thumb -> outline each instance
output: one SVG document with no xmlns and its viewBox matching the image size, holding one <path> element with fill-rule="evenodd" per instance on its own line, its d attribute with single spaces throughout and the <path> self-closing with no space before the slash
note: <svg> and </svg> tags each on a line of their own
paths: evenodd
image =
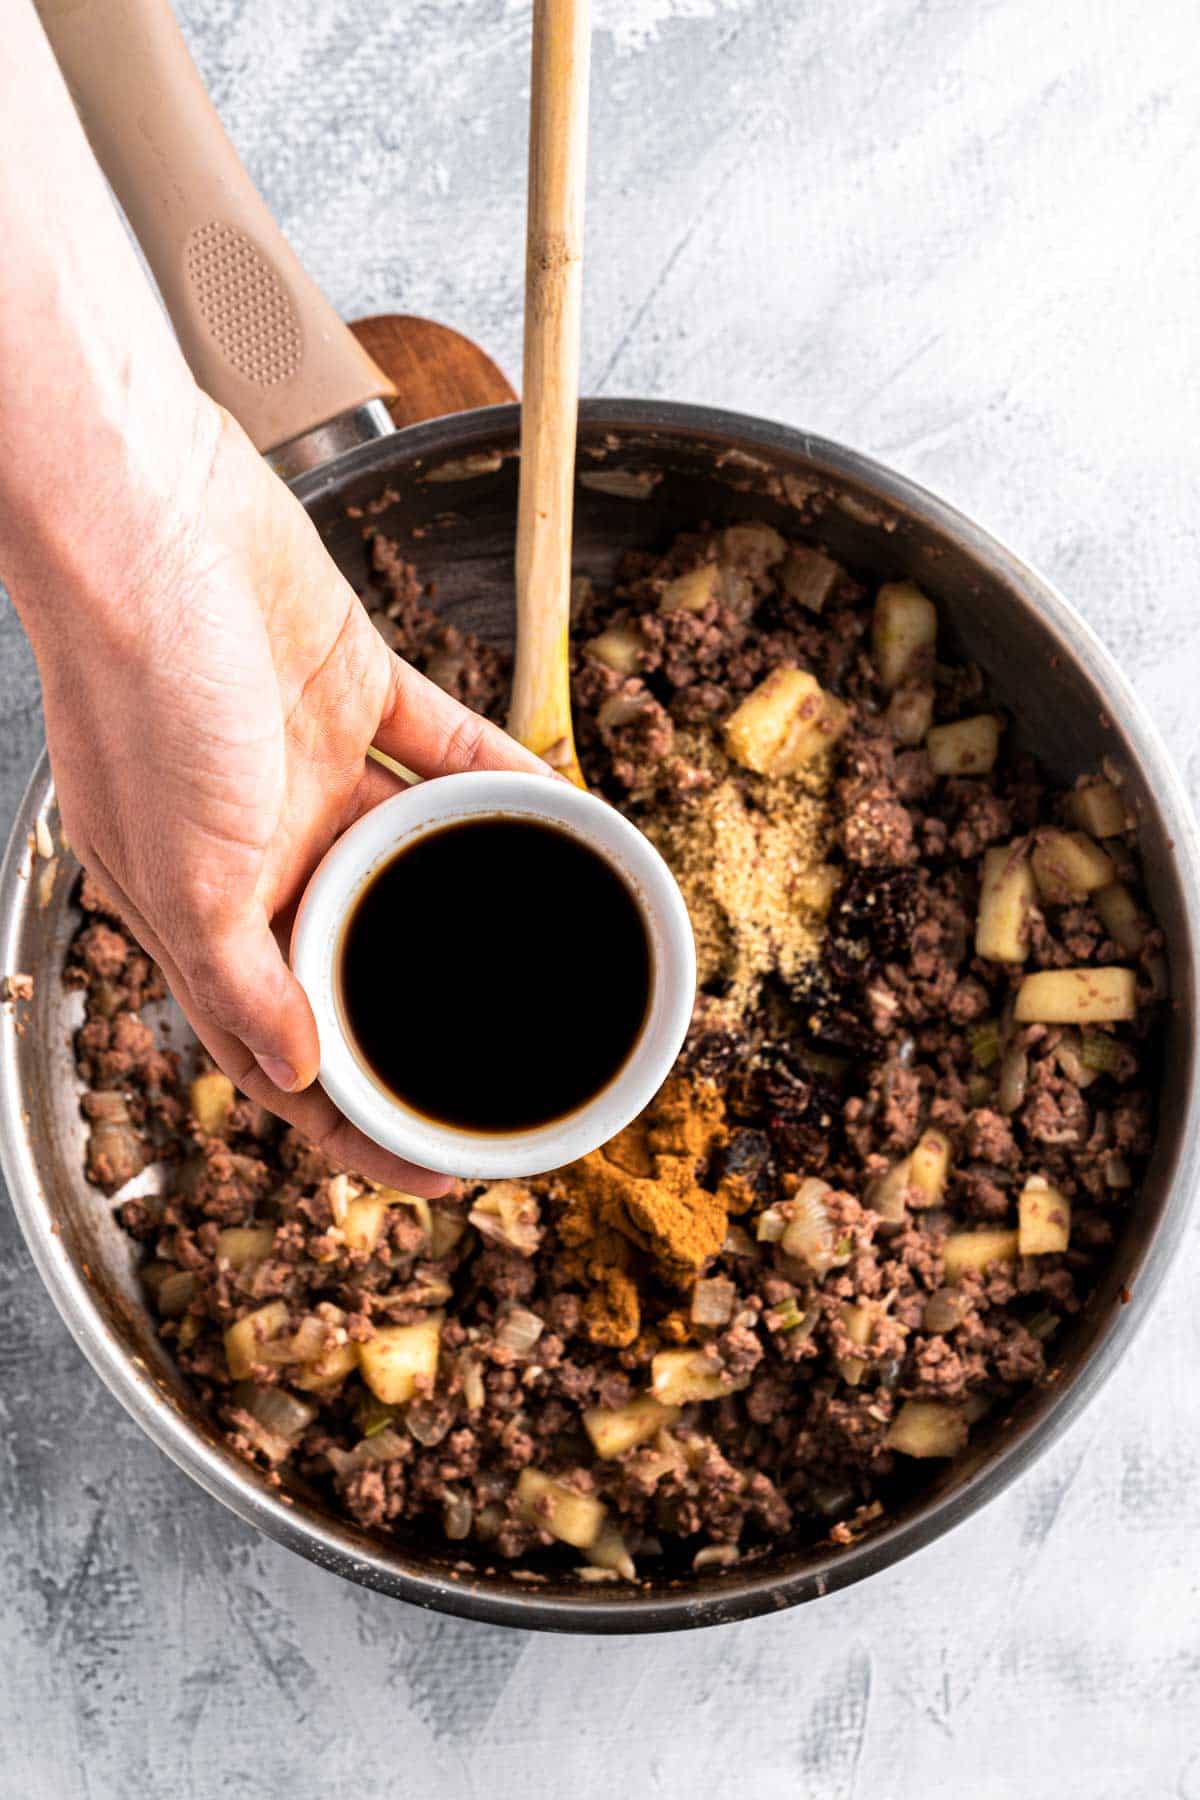
<svg viewBox="0 0 1200 1800">
<path fill-rule="evenodd" d="M 316 1077 L 320 1061 L 317 1028 L 307 997 L 286 963 L 263 910 L 257 908 L 232 924 L 206 923 L 192 946 L 176 955 L 177 966 L 195 1013 L 197 1030 L 202 1037 L 205 1023 L 240 1040 L 273 1085 L 290 1093 L 308 1087 Z"/>
</svg>

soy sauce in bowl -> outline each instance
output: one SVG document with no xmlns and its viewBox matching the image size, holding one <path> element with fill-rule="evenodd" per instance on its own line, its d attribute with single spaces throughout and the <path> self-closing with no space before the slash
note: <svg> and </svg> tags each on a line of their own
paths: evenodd
<svg viewBox="0 0 1200 1800">
<path fill-rule="evenodd" d="M 347 1037 L 376 1082 L 407 1107 L 442 1125 L 490 1135 L 531 1130 L 564 1118 L 594 1099 L 621 1072 L 645 1025 L 653 981 L 651 945 L 643 912 L 629 884 L 603 856 L 568 831 L 532 818 L 493 816 L 442 826 L 405 845 L 370 877 L 343 926 L 338 971 L 338 1000 Z"/>
</svg>

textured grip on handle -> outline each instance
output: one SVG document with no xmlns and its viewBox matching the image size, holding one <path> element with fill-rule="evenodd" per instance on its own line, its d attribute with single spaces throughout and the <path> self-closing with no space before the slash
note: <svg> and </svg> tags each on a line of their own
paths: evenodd
<svg viewBox="0 0 1200 1800">
<path fill-rule="evenodd" d="M 242 167 L 201 82 L 166 0 L 35 0 L 99 162 L 125 211 L 155 276 L 186 356 L 199 384 L 237 418 L 264 453 L 369 400 L 393 396 L 392 385 L 350 333 L 299 264 Z"/>
</svg>

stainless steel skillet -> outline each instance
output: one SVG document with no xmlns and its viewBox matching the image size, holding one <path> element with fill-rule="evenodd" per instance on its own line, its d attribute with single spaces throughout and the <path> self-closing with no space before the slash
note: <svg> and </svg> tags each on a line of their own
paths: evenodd
<svg viewBox="0 0 1200 1800">
<path fill-rule="evenodd" d="M 390 1544 L 366 1537 L 301 1490 L 283 1500 L 227 1451 L 159 1349 L 133 1273 L 133 1250 L 103 1199 L 82 1180 L 82 1137 L 69 1050 L 73 1003 L 55 977 L 75 922 L 69 904 L 75 869 L 60 846 L 46 764 L 35 770 L 0 876 L 0 972 L 36 971 L 35 997 L 0 1016 L 0 1160 L 32 1254 L 62 1315 L 94 1367 L 154 1440 L 210 1492 L 281 1542 L 335 1571 L 416 1603 L 500 1623 L 574 1631 L 635 1632 L 710 1624 L 795 1604 L 873 1573 L 947 1530 L 1005 1487 L 1093 1395 L 1138 1326 L 1178 1243 L 1197 1174 L 1195 1065 L 1199 854 L 1186 802 L 1153 730 L 1110 658 L 1062 598 L 986 533 L 900 476 L 853 452 L 780 425 L 707 409 L 635 400 L 586 402 L 581 417 L 576 567 L 603 581 L 623 548 L 660 544 L 678 528 L 754 516 L 816 541 L 868 578 L 911 574 L 938 600 L 954 651 L 979 661 L 1022 741 L 1064 778 L 1109 756 L 1121 765 L 1139 811 L 1149 895 L 1168 936 L 1173 991 L 1158 1142 L 1146 1186 L 1106 1278 L 1065 1340 L 1055 1381 L 990 1424 L 968 1453 L 875 1535 L 854 1546 L 781 1549 L 759 1563 L 687 1577 L 645 1593 L 580 1587 L 555 1577 L 537 1586 L 459 1563 L 421 1536 Z M 511 636 L 517 409 L 481 409 L 388 434 L 369 372 L 327 388 L 320 406 L 288 414 L 283 387 L 301 381 L 308 343 L 303 326 L 296 370 L 271 397 L 276 424 L 262 429 L 253 381 L 232 406 L 292 481 L 347 576 L 362 589 L 369 580 L 357 510 L 392 495 L 382 519 L 392 535 L 416 534 L 413 549 L 447 616 L 500 642 Z M 223 210 L 216 191 L 175 246 L 212 224 L 242 233 L 291 294 L 269 220 Z M 128 0 L 74 0 L 49 26 L 64 57 L 63 31 L 83 13 L 131 31 L 147 16 Z M 215 333 L 196 330 L 193 363 L 212 387 Z M 158 35 L 156 74 L 167 100 L 178 74 Z M 117 188 L 133 218 L 141 175 L 128 168 Z M 344 343 L 330 313 L 318 341 L 322 355 Z M 72 79 L 89 116 L 86 74 Z"/>
</svg>

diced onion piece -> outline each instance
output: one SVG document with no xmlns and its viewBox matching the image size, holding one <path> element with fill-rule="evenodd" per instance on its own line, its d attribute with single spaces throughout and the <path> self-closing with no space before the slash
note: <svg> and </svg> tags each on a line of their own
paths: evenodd
<svg viewBox="0 0 1200 1800">
<path fill-rule="evenodd" d="M 248 1381 L 237 1384 L 232 1395 L 236 1404 L 248 1412 L 269 1430 L 288 1440 L 296 1440 L 317 1416 L 317 1406 L 301 1399 L 279 1386 L 260 1386 Z"/>
<path fill-rule="evenodd" d="M 287 1303 L 276 1299 L 250 1313 L 227 1328 L 224 1333 L 225 1355 L 230 1374 L 238 1381 L 249 1377 L 255 1364 L 271 1360 L 262 1353 L 273 1346 L 278 1347 L 278 1340 L 287 1329 L 289 1317 Z"/>
<path fill-rule="evenodd" d="M 1119 790 L 1112 782 L 1102 781 L 1075 790 L 1069 797 L 1068 809 L 1074 822 L 1084 831 L 1096 838 L 1105 838 L 1117 835 L 1126 830 L 1126 807 Z"/>
<path fill-rule="evenodd" d="M 822 689 L 814 676 L 798 668 L 782 666 L 775 669 L 739 705 L 724 726 L 725 749 L 736 762 L 753 771 L 770 776 L 791 775 L 835 743 L 847 725 L 848 714 L 842 703 Z"/>
<path fill-rule="evenodd" d="M 180 1317 L 186 1313 L 198 1289 L 198 1279 L 194 1271 L 172 1269 L 158 1284 L 157 1303 L 160 1314 L 166 1318 Z"/>
<path fill-rule="evenodd" d="M 1084 1034 L 1078 1046 L 1079 1073 L 1072 1077 L 1085 1087 L 1099 1074 L 1113 1074 L 1121 1067 L 1123 1056 L 1122 1045 L 1113 1037 L 1100 1032 L 1089 1032 Z"/>
<path fill-rule="evenodd" d="M 460 1541 L 466 1539 L 470 1534 L 473 1518 L 473 1508 L 469 1497 L 460 1490 L 453 1490 L 447 1496 L 443 1511 L 443 1529 L 446 1537 L 452 1541 Z"/>
<path fill-rule="evenodd" d="M 692 1560 L 692 1567 L 695 1572 L 700 1572 L 709 1567 L 731 1567 L 740 1560 L 741 1553 L 737 1545 L 725 1543 L 706 1546 L 697 1551 Z"/>
<path fill-rule="evenodd" d="M 756 1237 L 759 1242 L 778 1243 L 782 1239 L 788 1224 L 787 1219 L 777 1206 L 769 1206 L 759 1215 L 756 1226 Z"/>
<path fill-rule="evenodd" d="M 1120 1190 L 1129 1188 L 1132 1184 L 1132 1174 L 1127 1159 L 1119 1152 L 1109 1152 L 1106 1158 L 1104 1170 L 1106 1185 L 1113 1189 Z"/>
<path fill-rule="evenodd" d="M 429 1252 L 431 1258 L 436 1261 L 446 1257 L 463 1236 L 467 1226 L 466 1218 L 460 1213 L 439 1207 L 431 1209 L 431 1238 Z"/>
<path fill-rule="evenodd" d="M 927 734 L 926 747 L 934 773 L 943 776 L 967 776 L 987 773 L 993 768 L 998 752 L 1001 723 L 994 714 L 980 714 L 942 726 L 933 727 Z"/>
<path fill-rule="evenodd" d="M 1120 882 L 1113 882 L 1093 893 L 1091 903 L 1110 937 L 1122 948 L 1134 956 L 1140 953 L 1148 936 L 1148 928 L 1137 904 L 1128 888 Z"/>
<path fill-rule="evenodd" d="M 1029 915 L 1036 902 L 1036 886 L 1024 839 L 1011 844 L 985 850 L 982 883 L 975 937 L 976 954 L 987 959 L 1010 963 L 1023 962 L 1029 953 Z"/>
<path fill-rule="evenodd" d="M 760 579 L 770 569 L 782 561 L 788 550 L 787 542 L 776 528 L 760 520 L 750 520 L 736 523 L 725 528 L 721 535 L 721 554 L 723 559 L 735 563 Z"/>
<path fill-rule="evenodd" d="M 248 1227 L 227 1227 L 217 1234 L 217 1256 L 228 1261 L 233 1268 L 240 1269 L 263 1260 L 273 1252 L 276 1231 L 271 1226 Z"/>
<path fill-rule="evenodd" d="M 717 598 L 722 584 L 721 575 L 716 563 L 706 562 L 668 581 L 659 600 L 659 611 L 686 611 L 692 613 L 703 613 Z M 632 669 L 623 672 L 633 673 Z"/>
<path fill-rule="evenodd" d="M 1070 1202 L 1059 1190 L 1040 1177 L 1034 1176 L 1028 1179 L 1019 1198 L 1018 1208 L 1019 1226 L 1019 1252 L 1022 1256 L 1064 1253 L 1069 1247 L 1071 1216 Z"/>
<path fill-rule="evenodd" d="M 1015 1043 L 1009 1045 L 1002 1057 L 997 1085 L 997 1102 L 1001 1111 L 1008 1116 L 1014 1113 L 1024 1104 L 1028 1086 L 1028 1054 L 1020 1045 Z"/>
<path fill-rule="evenodd" d="M 1018 1254 L 1018 1232 L 1011 1229 L 993 1228 L 951 1234 L 945 1241 L 943 1252 L 945 1278 L 951 1282 L 966 1271 L 984 1272 L 991 1264 L 1015 1261 Z"/>
<path fill-rule="evenodd" d="M 951 1148 L 949 1137 L 939 1129 L 931 1128 L 923 1133 L 909 1159 L 908 1185 L 920 1192 L 924 1205 L 935 1208 L 940 1202 L 949 1173 Z"/>
<path fill-rule="evenodd" d="M 301 1366 L 288 1376 L 292 1384 L 307 1391 L 325 1395 L 332 1393 L 359 1365 L 357 1344 L 348 1341 L 344 1344 L 333 1346 L 312 1362 Z"/>
<path fill-rule="evenodd" d="M 544 1321 L 540 1316 L 522 1307 L 513 1305 L 502 1317 L 496 1331 L 496 1343 L 513 1354 L 523 1356 L 533 1348 L 544 1331 Z"/>
<path fill-rule="evenodd" d="M 409 1447 L 409 1441 L 389 1425 L 385 1425 L 369 1436 L 363 1438 L 349 1453 L 334 1445 L 327 1448 L 325 1454 L 336 1475 L 343 1478 L 363 1468 L 390 1462 L 404 1456 Z"/>
<path fill-rule="evenodd" d="M 794 545 L 787 553 L 779 573 L 780 583 L 789 597 L 814 613 L 822 611 L 842 573 L 840 566 L 821 552 L 808 546 Z"/>
<path fill-rule="evenodd" d="M 935 1291 L 925 1303 L 921 1322 L 923 1331 L 934 1334 L 943 1333 L 955 1329 L 963 1320 L 963 1298 L 952 1288 L 944 1286 Z"/>
<path fill-rule="evenodd" d="M 486 1398 L 486 1390 L 482 1372 L 475 1358 L 468 1353 L 462 1356 L 459 1363 L 459 1370 L 464 1404 L 469 1412 L 480 1411 L 484 1405 Z"/>
<path fill-rule="evenodd" d="M 371 1339 L 358 1346 L 358 1358 L 363 1380 L 377 1398 L 390 1405 L 404 1405 L 413 1397 L 419 1379 L 426 1378 L 432 1382 L 437 1375 L 442 1314 L 437 1311 L 412 1324 L 377 1327 Z"/>
<path fill-rule="evenodd" d="M 715 1277 L 698 1281 L 693 1292 L 690 1314 L 692 1322 L 698 1325 L 713 1327 L 726 1324 L 732 1315 L 736 1294 L 734 1284 L 726 1278 Z"/>
<path fill-rule="evenodd" d="M 326 1190 L 326 1196 L 334 1226 L 340 1227 L 343 1223 L 350 1204 L 360 1191 L 358 1186 L 346 1173 L 339 1173 L 330 1178 Z"/>
<path fill-rule="evenodd" d="M 641 655 L 645 648 L 645 641 L 641 633 L 631 626 L 613 625 L 587 642 L 586 649 L 591 656 L 626 678 L 636 673 Z"/>
<path fill-rule="evenodd" d="M 1136 980 L 1132 970 L 1115 966 L 1044 970 L 1024 977 L 1016 995 L 1014 1017 L 1020 1023 L 1073 1024 L 1128 1020 L 1136 1015 Z"/>
<path fill-rule="evenodd" d="M 634 1581 L 637 1577 L 636 1567 L 622 1534 L 612 1523 L 606 1523 L 595 1540 L 584 1552 L 593 1569 L 611 1571 L 626 1581 Z"/>
<path fill-rule="evenodd" d="M 1033 872 L 1042 898 L 1051 905 L 1068 905 L 1080 902 L 1091 893 L 1112 883 L 1115 871 L 1112 858 L 1084 833 L 1045 830 L 1040 833 L 1031 858 Z"/>
<path fill-rule="evenodd" d="M 232 1080 L 222 1072 L 214 1069 L 197 1076 L 191 1083 L 189 1089 L 189 1103 L 191 1114 L 200 1132 L 212 1136 L 220 1134 L 225 1128 L 236 1099 L 236 1094 Z"/>
<path fill-rule="evenodd" d="M 841 1310 L 841 1319 L 850 1341 L 863 1348 L 869 1344 L 873 1332 L 874 1320 L 873 1310 L 866 1304 L 845 1304 Z M 852 1386 L 858 1386 L 868 1366 L 868 1359 L 854 1356 L 840 1358 L 837 1365 L 841 1378 Z"/>
<path fill-rule="evenodd" d="M 644 1394 L 617 1408 L 594 1407 L 586 1409 L 583 1414 L 584 1426 L 598 1456 L 603 1460 L 612 1460 L 654 1437 L 658 1431 L 675 1423 L 679 1415 L 678 1406 L 665 1404 L 650 1394 Z"/>
<path fill-rule="evenodd" d="M 654 1356 L 651 1366 L 651 1383 L 653 1397 L 666 1407 L 673 1407 L 722 1398 L 747 1386 L 750 1377 L 735 1377 L 723 1368 L 715 1357 L 687 1348 L 660 1351 Z"/>
<path fill-rule="evenodd" d="M 538 1204 L 528 1188 L 516 1181 L 502 1180 L 491 1183 L 487 1189 L 477 1197 L 468 1215 L 469 1222 L 485 1237 L 529 1257 L 535 1253 L 541 1241 L 541 1235 L 538 1225 Z"/>
<path fill-rule="evenodd" d="M 802 1182 L 791 1202 L 794 1213 L 782 1235 L 781 1247 L 785 1254 L 806 1264 L 819 1277 L 824 1276 L 833 1266 L 836 1259 L 834 1232 L 824 1203 L 826 1195 L 832 1191 L 829 1184 L 817 1178 L 809 1178 Z"/>
<path fill-rule="evenodd" d="M 884 1440 L 886 1446 L 907 1456 L 920 1459 L 953 1457 L 965 1446 L 968 1434 L 967 1422 L 960 1408 L 940 1402 L 909 1400 L 901 1406 L 890 1426 Z"/>
<path fill-rule="evenodd" d="M 886 718 L 890 733 L 895 742 L 905 747 L 914 747 L 923 743 L 933 724 L 934 704 L 934 690 L 930 684 L 905 684 L 894 691 L 888 706 Z"/>
<path fill-rule="evenodd" d="M 913 582 L 885 583 L 879 590 L 873 614 L 872 653 L 883 686 L 890 692 L 904 682 L 927 674 L 933 668 L 937 634 L 937 613 L 933 604 Z"/>
<path fill-rule="evenodd" d="M 532 1468 L 521 1470 L 516 1486 L 517 1502 L 526 1519 L 539 1526 L 553 1537 L 580 1550 L 587 1550 L 597 1541 L 606 1522 L 606 1509 L 600 1501 L 589 1495 L 581 1495 L 565 1485 Z"/>
<path fill-rule="evenodd" d="M 907 1216 L 906 1194 L 910 1183 L 911 1157 L 906 1157 L 897 1162 L 882 1176 L 877 1178 L 868 1185 L 865 1196 L 867 1204 L 884 1220 L 892 1224 L 902 1224 Z"/>
</svg>

